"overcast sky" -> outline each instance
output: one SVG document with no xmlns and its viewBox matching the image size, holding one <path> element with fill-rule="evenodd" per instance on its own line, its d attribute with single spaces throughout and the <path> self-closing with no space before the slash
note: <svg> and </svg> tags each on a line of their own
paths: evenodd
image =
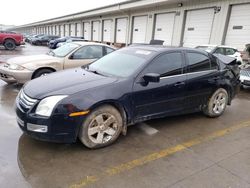
<svg viewBox="0 0 250 188">
<path fill-rule="evenodd" d="M 52 18 L 74 13 L 92 9 L 104 6 L 121 2 L 128 1 L 126 0 L 39 0 L 41 1 L 35 0 L 1 0 L 0 20 L 0 24 L 13 25 L 21 25 L 34 22 Z"/>
</svg>

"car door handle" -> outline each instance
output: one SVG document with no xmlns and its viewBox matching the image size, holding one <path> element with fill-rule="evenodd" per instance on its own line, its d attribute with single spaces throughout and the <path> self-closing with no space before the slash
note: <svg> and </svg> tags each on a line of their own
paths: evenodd
<svg viewBox="0 0 250 188">
<path fill-rule="evenodd" d="M 185 82 L 178 82 L 173 85 L 177 87 L 178 86 L 186 85 L 185 84 Z"/>
</svg>

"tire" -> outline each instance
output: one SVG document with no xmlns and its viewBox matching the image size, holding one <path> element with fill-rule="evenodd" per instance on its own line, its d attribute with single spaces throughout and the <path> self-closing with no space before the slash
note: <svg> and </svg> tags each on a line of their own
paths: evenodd
<svg viewBox="0 0 250 188">
<path fill-rule="evenodd" d="M 16 47 L 15 41 L 11 39 L 7 39 L 4 43 L 4 46 L 6 50 L 14 50 Z"/>
<path fill-rule="evenodd" d="M 119 111 L 113 107 L 109 105 L 105 105 L 96 109 L 92 112 L 87 117 L 80 128 L 79 134 L 79 138 L 84 145 L 89 148 L 92 149 L 104 147 L 109 145 L 116 141 L 122 131 L 123 123 L 122 117 Z M 107 123 L 105 126 L 105 122 Z"/>
<path fill-rule="evenodd" d="M 48 69 L 41 69 L 36 72 L 34 74 L 32 78 L 33 79 L 43 76 L 44 76 L 48 74 L 52 73 L 55 71 Z"/>
<path fill-rule="evenodd" d="M 212 118 L 221 116 L 224 112 L 228 103 L 228 93 L 225 89 L 221 88 L 218 88 L 209 99 L 207 103 L 207 104 L 203 110 L 203 113 L 207 116 Z"/>
</svg>

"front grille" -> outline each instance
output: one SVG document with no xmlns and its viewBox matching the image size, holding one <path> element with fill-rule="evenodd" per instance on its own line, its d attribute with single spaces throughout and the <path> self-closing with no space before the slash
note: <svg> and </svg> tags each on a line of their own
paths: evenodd
<svg viewBox="0 0 250 188">
<path fill-rule="evenodd" d="M 30 109 L 37 101 L 37 99 L 34 99 L 26 95 L 23 91 L 24 90 L 21 90 L 19 96 L 19 101 L 20 105 L 26 109 Z"/>
<path fill-rule="evenodd" d="M 240 75 L 250 77 L 250 70 L 247 70 L 245 69 L 240 71 Z"/>
<path fill-rule="evenodd" d="M 0 77 L 5 78 L 7 79 L 8 77 L 6 74 L 0 73 Z"/>
</svg>

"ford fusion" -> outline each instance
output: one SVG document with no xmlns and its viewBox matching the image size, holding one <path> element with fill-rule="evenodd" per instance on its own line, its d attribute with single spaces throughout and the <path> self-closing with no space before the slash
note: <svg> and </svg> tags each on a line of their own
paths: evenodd
<svg viewBox="0 0 250 188">
<path fill-rule="evenodd" d="M 70 69 L 35 79 L 27 83 L 19 93 L 16 100 L 17 123 L 24 132 L 34 138 L 47 141 L 66 143 L 73 143 L 79 138 L 83 144 L 89 148 L 99 148 L 113 143 L 121 133 L 125 134 L 128 126 L 143 121 L 156 118 L 201 111 L 209 117 L 217 117 L 223 114 L 227 105 L 230 105 L 239 87 L 239 70 L 236 59 L 221 55 L 212 55 L 207 52 L 195 49 L 183 48 L 171 48 L 160 46 L 142 46 L 137 46 L 124 48 L 107 55 L 88 66 Z"/>
</svg>

